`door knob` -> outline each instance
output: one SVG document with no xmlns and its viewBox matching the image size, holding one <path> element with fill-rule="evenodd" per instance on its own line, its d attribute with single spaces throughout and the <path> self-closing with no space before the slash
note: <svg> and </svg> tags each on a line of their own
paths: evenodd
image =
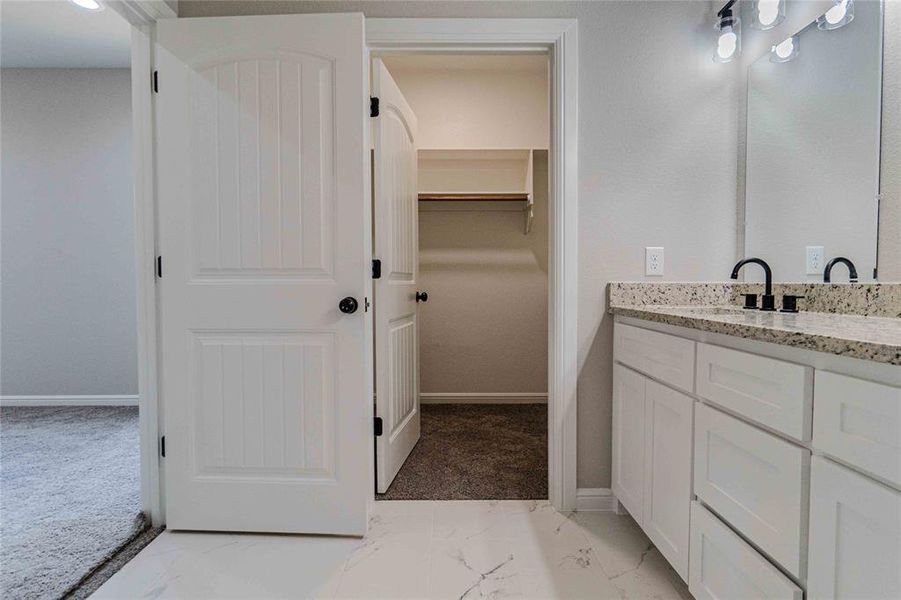
<svg viewBox="0 0 901 600">
<path fill-rule="evenodd" d="M 342 299 L 339 303 L 339 309 L 342 313 L 349 314 L 355 313 L 358 307 L 358 301 L 354 298 L 349 296 Z"/>
<path fill-rule="evenodd" d="M 427 302 L 428 300 L 428 292 L 426 291 L 417 291 L 415 295 L 415 298 L 417 302 Z"/>
</svg>

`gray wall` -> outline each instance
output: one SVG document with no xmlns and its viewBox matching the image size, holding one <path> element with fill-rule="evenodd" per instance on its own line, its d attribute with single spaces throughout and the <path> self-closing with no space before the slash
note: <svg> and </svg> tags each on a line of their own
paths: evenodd
<svg viewBox="0 0 901 600">
<path fill-rule="evenodd" d="M 901 281 L 901 35 L 896 34 L 901 30 L 901 1 L 891 0 L 884 4 L 884 27 L 882 144 L 881 186 L 879 264 L 879 280 L 884 281 Z"/>
<path fill-rule="evenodd" d="M 643 279 L 644 246 L 666 247 L 666 280 L 721 280 L 727 277 L 736 256 L 737 85 L 733 67 L 713 63 L 712 2 L 473 2 L 451 1 L 391 2 L 179 1 L 179 13 L 185 17 L 222 15 L 360 11 L 371 17 L 572 17 L 580 20 L 580 186 L 579 293 L 578 486 L 583 487 L 609 487 L 612 371 L 612 319 L 604 308 L 607 281 Z"/>
<path fill-rule="evenodd" d="M 129 69 L 2 69 L 2 208 L 2 314 L 0 320 L 2 355 L 2 395 L 128 395 L 137 393 L 135 296 L 130 84 Z"/>
</svg>

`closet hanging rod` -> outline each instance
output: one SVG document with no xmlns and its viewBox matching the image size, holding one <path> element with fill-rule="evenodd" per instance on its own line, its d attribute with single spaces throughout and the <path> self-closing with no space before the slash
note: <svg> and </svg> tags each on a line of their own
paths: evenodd
<svg viewBox="0 0 901 600">
<path fill-rule="evenodd" d="M 529 201 L 529 194 L 524 192 L 508 193 L 444 193 L 420 192 L 417 197 L 421 201 Z"/>
</svg>

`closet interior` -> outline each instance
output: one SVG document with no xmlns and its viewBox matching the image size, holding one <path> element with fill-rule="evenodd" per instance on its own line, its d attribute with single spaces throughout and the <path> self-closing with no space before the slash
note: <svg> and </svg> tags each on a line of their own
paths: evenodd
<svg viewBox="0 0 901 600">
<path fill-rule="evenodd" d="M 416 117 L 417 127 L 418 289 L 428 292 L 428 301 L 417 304 L 419 393 L 421 436 L 386 492 L 379 499 L 547 499 L 548 204 L 549 200 L 548 159 L 549 123 L 547 55 L 429 55 L 380 56 Z"/>
</svg>

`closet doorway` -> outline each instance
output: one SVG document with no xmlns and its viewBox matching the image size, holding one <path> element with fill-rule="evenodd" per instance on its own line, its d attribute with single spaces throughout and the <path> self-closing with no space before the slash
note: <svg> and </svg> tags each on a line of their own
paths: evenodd
<svg viewBox="0 0 901 600">
<path fill-rule="evenodd" d="M 375 412 L 383 432 L 376 440 L 376 499 L 544 499 L 548 497 L 548 225 L 549 70 L 547 53 L 487 54 L 426 54 L 378 55 L 372 62 L 373 96 L 379 99 L 373 125 L 373 256 L 377 261 L 373 290 L 376 390 Z"/>
</svg>

